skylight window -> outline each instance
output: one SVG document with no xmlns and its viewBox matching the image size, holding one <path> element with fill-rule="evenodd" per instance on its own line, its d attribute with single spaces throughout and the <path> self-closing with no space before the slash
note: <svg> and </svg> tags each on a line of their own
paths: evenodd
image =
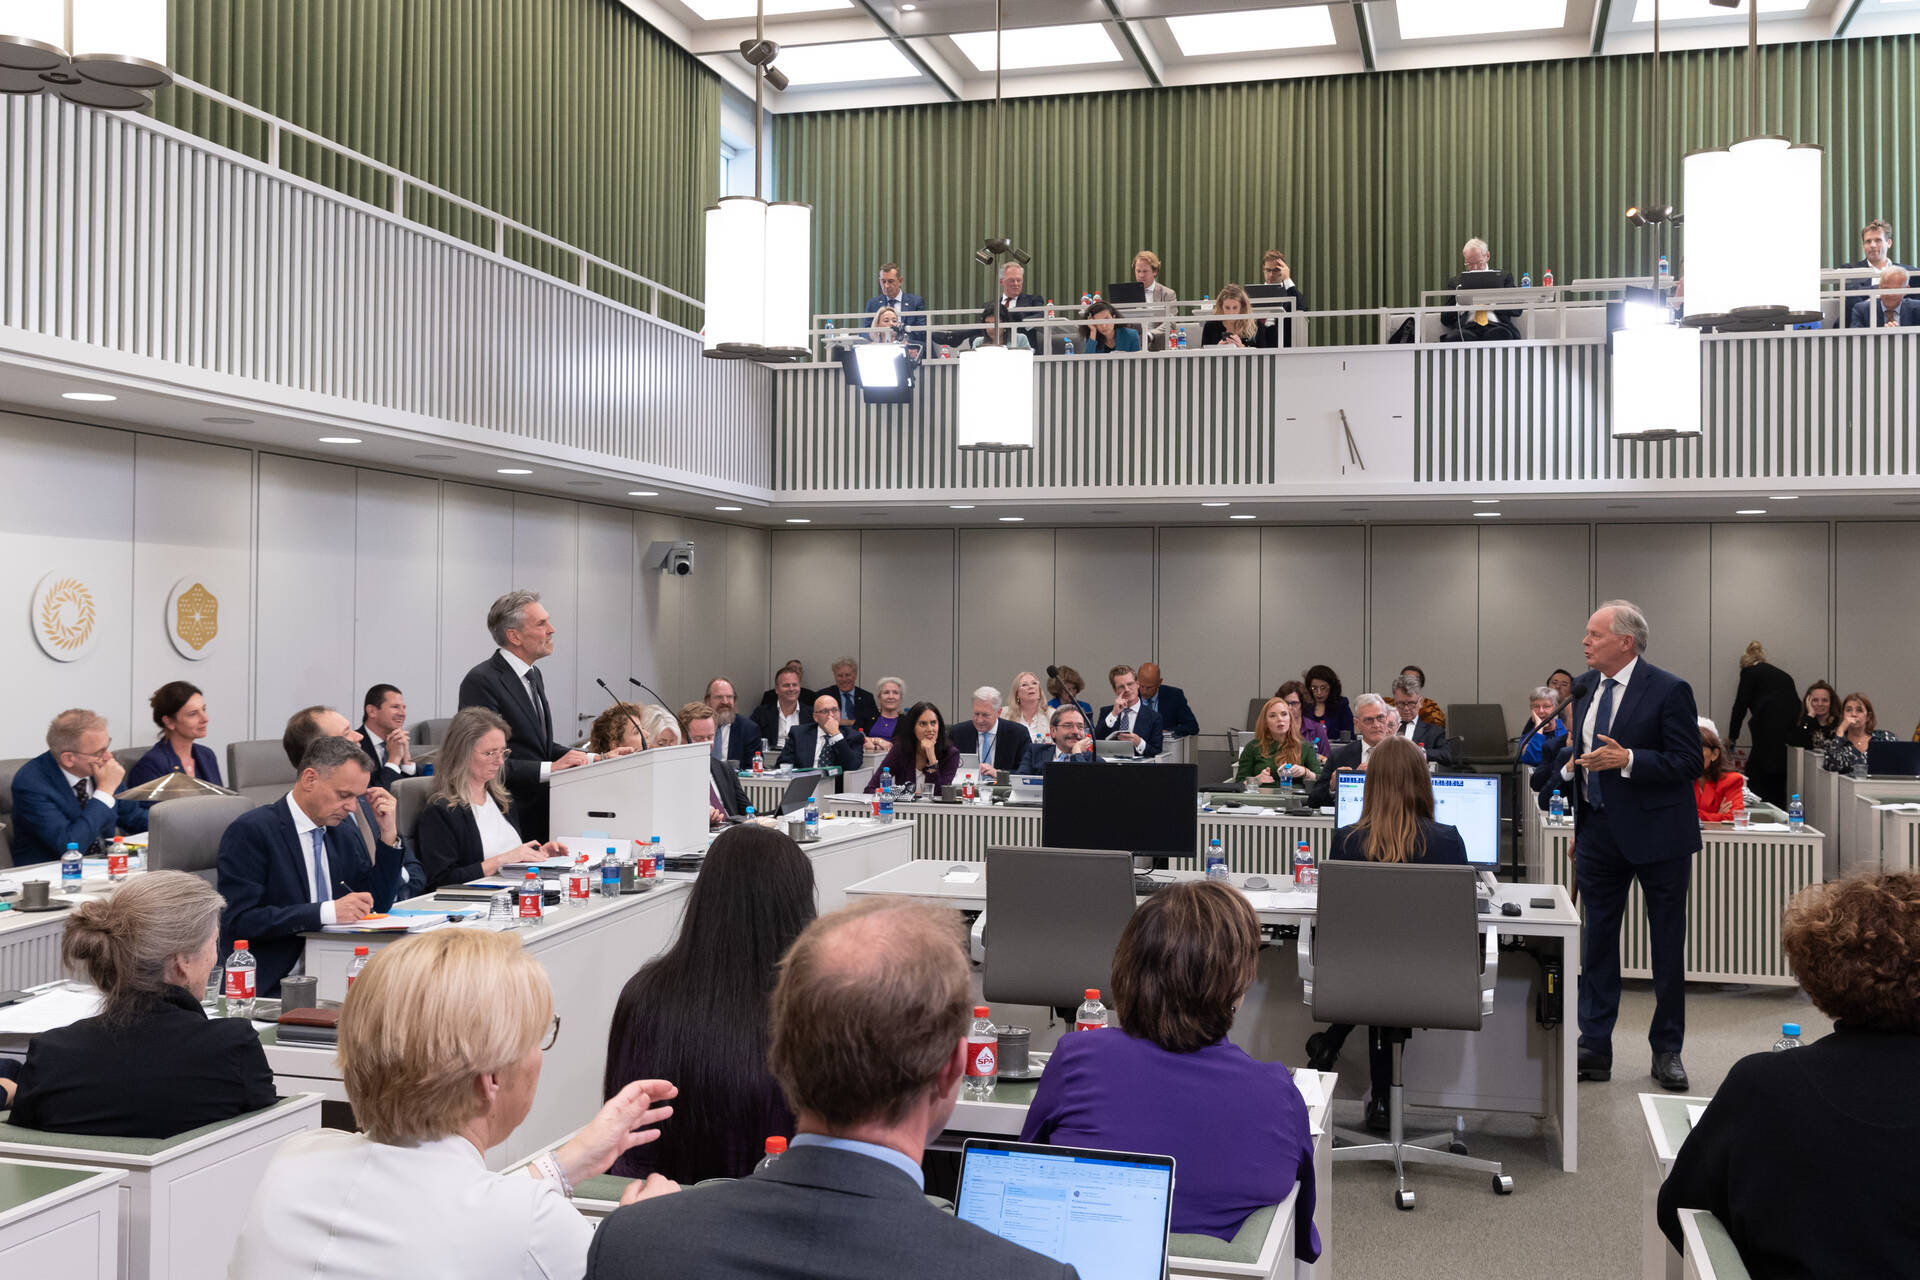
<svg viewBox="0 0 1920 1280">
<path fill-rule="evenodd" d="M 1006 70 L 1022 70 L 1121 62 L 1122 57 L 1105 27 L 1096 23 L 1005 30 L 1001 38 Z M 990 31 L 955 33 L 951 38 L 971 64 L 980 72 L 994 71 L 994 33 Z"/>
<path fill-rule="evenodd" d="M 919 78 L 920 72 L 894 44 L 883 40 L 814 45 L 783 46 L 774 65 L 788 77 L 791 86 L 802 87 Z"/>
<path fill-rule="evenodd" d="M 1396 9 L 1402 40 L 1457 38 L 1563 28 L 1566 20 L 1566 0 L 1397 0 Z"/>
<path fill-rule="evenodd" d="M 1327 5 L 1296 8 L 1272 9 L 1170 17 L 1165 20 L 1182 54 L 1190 57 L 1333 46 L 1337 41 Z"/>
</svg>

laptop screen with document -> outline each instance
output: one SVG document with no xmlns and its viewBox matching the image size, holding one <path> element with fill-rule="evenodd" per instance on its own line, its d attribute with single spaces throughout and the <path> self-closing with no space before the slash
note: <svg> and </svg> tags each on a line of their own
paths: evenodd
<svg viewBox="0 0 1920 1280">
<path fill-rule="evenodd" d="M 1165 1270 L 1175 1169 L 1172 1157 L 1100 1151 L 984 1139 L 968 1139 L 963 1147 L 956 1216 L 1011 1242 L 1074 1266 L 1080 1276 L 1105 1280 L 1161 1280 Z"/>
</svg>

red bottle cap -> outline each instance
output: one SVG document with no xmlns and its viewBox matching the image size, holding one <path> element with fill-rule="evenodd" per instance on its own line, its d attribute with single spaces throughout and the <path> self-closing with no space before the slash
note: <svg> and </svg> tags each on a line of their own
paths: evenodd
<svg viewBox="0 0 1920 1280">
<path fill-rule="evenodd" d="M 1098 1001 L 1100 997 L 1100 993 L 1098 989 L 1094 989 L 1090 988 L 1085 990 L 1085 996 L 1087 1000 Z"/>
<path fill-rule="evenodd" d="M 989 1016 L 989 1010 L 988 1006 L 976 1006 L 973 1011 L 976 1018 L 983 1018 Z"/>
<path fill-rule="evenodd" d="M 234 947 L 236 951 L 244 951 L 248 950 L 248 942 L 244 939 L 235 941 Z"/>
<path fill-rule="evenodd" d="M 788 1148 L 788 1141 L 785 1137 L 777 1136 L 770 1136 L 765 1141 L 765 1153 L 770 1155 L 784 1153 Z"/>
<path fill-rule="evenodd" d="M 354 950 L 355 957 L 362 956 L 366 956 L 370 954 L 370 948 L 366 945 L 357 945 Z"/>
</svg>

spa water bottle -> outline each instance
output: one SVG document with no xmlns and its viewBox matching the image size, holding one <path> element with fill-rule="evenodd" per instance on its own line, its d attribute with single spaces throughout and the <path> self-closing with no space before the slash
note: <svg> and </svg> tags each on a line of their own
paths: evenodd
<svg viewBox="0 0 1920 1280">
<path fill-rule="evenodd" d="M 225 1017 L 249 1017 L 253 1011 L 256 993 L 257 975 L 257 961 L 251 954 L 247 940 L 235 940 L 234 951 L 227 957 L 223 970 L 222 991 Z"/>
<path fill-rule="evenodd" d="M 1785 1023 L 1782 1027 L 1782 1036 L 1773 1046 L 1773 1051 L 1779 1051 L 1804 1047 L 1804 1042 L 1801 1037 L 1801 1026 L 1796 1023 Z"/>
<path fill-rule="evenodd" d="M 543 918 L 544 888 L 536 870 L 529 868 L 519 891 L 518 905 L 518 919 L 521 924 L 538 924 Z"/>
<path fill-rule="evenodd" d="M 592 878 L 587 863 L 587 856 L 584 852 L 576 855 L 574 865 L 569 872 L 567 888 L 567 902 L 570 907 L 583 907 L 587 905 L 592 893 Z"/>
<path fill-rule="evenodd" d="M 1085 989 L 1085 999 L 1076 1012 L 1074 1030 L 1079 1031 L 1102 1029 L 1108 1025 L 1107 1010 L 1100 998 L 1100 991 L 1095 988 Z"/>
<path fill-rule="evenodd" d="M 614 898 L 620 896 L 620 862 L 617 844 L 608 844 L 605 849 L 601 870 L 600 892 L 603 897 Z"/>
<path fill-rule="evenodd" d="M 77 843 L 69 842 L 61 858 L 60 871 L 61 893 L 66 894 L 78 894 L 81 890 L 83 875 L 83 857 Z"/>
<path fill-rule="evenodd" d="M 966 1047 L 966 1069 L 963 1097 L 972 1100 L 984 1100 L 991 1097 L 997 1078 L 998 1032 L 989 1015 L 989 1008 L 983 1005 L 974 1007 L 974 1017 L 968 1035 Z"/>
<path fill-rule="evenodd" d="M 1227 881 L 1228 874 L 1221 837 L 1215 836 L 1209 842 L 1206 856 L 1205 871 L 1206 878 L 1210 880 Z"/>
<path fill-rule="evenodd" d="M 1804 814 L 1804 807 L 1799 794 L 1793 794 L 1788 810 L 1788 825 L 1791 831 L 1797 834 L 1804 830 L 1805 821 Z"/>
<path fill-rule="evenodd" d="M 1564 823 L 1566 816 L 1566 801 L 1561 791 L 1557 788 L 1553 791 L 1549 804 L 1549 817 L 1551 822 L 1555 824 Z"/>
<path fill-rule="evenodd" d="M 1532 288 L 1532 278 L 1530 272 L 1523 272 L 1520 282 L 1520 288 Z"/>
<path fill-rule="evenodd" d="M 820 814 L 817 796 L 809 795 L 804 812 L 804 821 L 805 831 L 808 839 L 818 839 L 820 835 Z"/>
</svg>

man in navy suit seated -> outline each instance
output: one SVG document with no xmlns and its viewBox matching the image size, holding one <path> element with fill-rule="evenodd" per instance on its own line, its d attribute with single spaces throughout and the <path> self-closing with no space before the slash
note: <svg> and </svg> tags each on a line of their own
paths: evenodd
<svg viewBox="0 0 1920 1280">
<path fill-rule="evenodd" d="M 1423 684 L 1412 675 L 1402 674 L 1393 681 L 1391 688 L 1392 704 L 1400 720 L 1395 733 L 1421 747 L 1431 767 L 1444 769 L 1454 767 L 1450 747 L 1443 729 L 1419 718 L 1423 699 Z"/>
<path fill-rule="evenodd" d="M 811 709 L 812 721 L 795 724 L 778 759 L 778 764 L 804 770 L 836 766 L 848 771 L 859 768 L 864 754 L 864 736 L 858 729 L 841 721 L 840 704 L 831 690 L 816 695 Z"/>
<path fill-rule="evenodd" d="M 1002 696 L 995 687 L 983 686 L 973 691 L 970 721 L 949 728 L 948 740 L 960 753 L 973 755 L 980 760 L 982 778 L 992 781 L 1002 772 L 1019 772 L 1020 765 L 1033 741 L 1026 727 L 1017 721 L 1003 719 L 1000 714 L 1003 704 Z"/>
<path fill-rule="evenodd" d="M 737 698 L 732 682 L 726 678 L 717 676 L 709 681 L 703 702 L 715 712 L 714 758 L 731 766 L 736 773 L 750 767 L 751 760 L 761 741 L 758 727 L 752 719 L 737 713 Z"/>
<path fill-rule="evenodd" d="M 1073 762 L 1098 763 L 1098 757 L 1093 748 L 1093 739 L 1088 735 L 1085 716 L 1077 705 L 1068 702 L 1052 711 L 1049 723 L 1049 742 L 1034 741 L 1027 749 L 1019 770 L 1022 774 L 1044 774 L 1047 764 L 1054 762 Z"/>
<path fill-rule="evenodd" d="M 901 318 L 902 340 L 908 344 L 920 346 L 924 352 L 928 344 L 926 311 L 928 306 L 922 296 L 904 291 L 902 274 L 898 265 L 890 262 L 881 267 L 878 278 L 879 293 L 867 300 L 863 308 L 867 315 L 864 326 L 870 330 L 876 325 L 879 311 L 883 308 L 892 308 Z"/>
<path fill-rule="evenodd" d="M 1158 715 L 1167 736 L 1174 738 L 1199 735 L 1200 727 L 1183 690 L 1163 683 L 1161 670 L 1157 663 L 1152 661 L 1141 664 L 1136 675 L 1141 701 Z"/>
<path fill-rule="evenodd" d="M 1843 288 L 1849 296 L 1844 297 L 1845 327 L 1865 327 L 1866 315 L 1856 310 L 1860 302 L 1873 302 L 1871 297 L 1861 296 L 1861 291 L 1873 288 L 1887 269 L 1899 265 L 1891 257 L 1893 229 L 1885 220 L 1875 219 L 1861 229 L 1862 257 L 1858 260 L 1841 264 L 1843 269 L 1862 268 L 1869 274 L 1844 281 Z M 1856 321 L 1856 315 L 1863 317 Z"/>
<path fill-rule="evenodd" d="M 1920 295 L 1898 293 L 1910 285 L 1910 274 L 1904 267 L 1890 266 L 1879 276 L 1878 285 L 1885 291 L 1876 296 L 1859 299 L 1852 305 L 1848 327 L 1863 328 L 1920 328 Z"/>
<path fill-rule="evenodd" d="M 404 856 L 397 831 L 397 806 L 390 792 L 368 788 L 369 765 L 358 744 L 345 737 L 319 736 L 307 748 L 294 788 L 280 800 L 244 814 L 225 829 L 218 852 L 218 887 L 227 902 L 222 915 L 220 948 L 224 955 L 237 939 L 247 939 L 258 964 L 258 995 L 277 996 L 282 979 L 297 970 L 303 959 L 303 934 L 333 923 L 351 923 L 391 907 L 402 881 Z M 371 799 L 379 846 L 370 856 L 351 817 L 363 793 Z"/>
<path fill-rule="evenodd" d="M 113 755 L 106 720 L 93 711 L 77 708 L 62 712 L 49 724 L 46 735 L 48 751 L 24 763 L 15 774 L 12 791 L 13 819 L 11 839 L 13 861 L 19 866 L 59 859 L 68 843 L 78 844 L 83 854 L 96 839 L 112 839 L 116 826 L 130 834 L 147 830 L 147 806 L 135 801 L 115 800 L 126 770 Z"/>
<path fill-rule="evenodd" d="M 1121 664 L 1110 669 L 1109 680 L 1115 699 L 1113 704 L 1100 708 L 1092 734 L 1098 740 L 1112 739 L 1131 743 L 1136 757 L 1152 757 L 1162 753 L 1163 727 L 1160 716 L 1142 702 L 1137 673 L 1130 665 Z"/>
</svg>

